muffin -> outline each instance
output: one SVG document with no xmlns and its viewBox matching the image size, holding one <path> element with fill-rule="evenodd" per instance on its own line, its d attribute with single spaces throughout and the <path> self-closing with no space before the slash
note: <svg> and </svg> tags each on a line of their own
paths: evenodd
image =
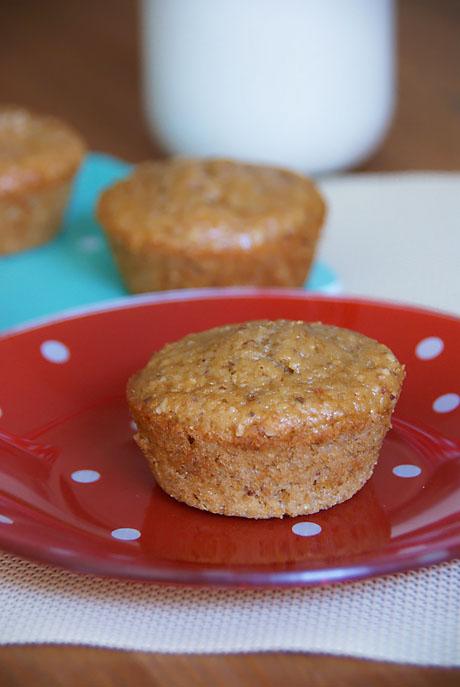
<svg viewBox="0 0 460 687">
<path fill-rule="evenodd" d="M 23 109 L 3 105 L 0 109 L 0 254 L 6 254 L 34 247 L 52 239 L 58 230 L 69 195 L 72 180 L 81 162 L 85 149 L 83 141 L 75 131 L 61 121 L 52 117 L 33 114 Z"/>
<path fill-rule="evenodd" d="M 147 366 L 129 380 L 127 394 L 129 406 L 138 428 L 135 438 L 146 457 L 157 483 L 171 496 L 189 505 L 215 513 L 253 518 L 264 518 L 311 514 L 347 500 L 360 489 L 371 476 L 402 385 L 404 370 L 390 350 L 383 345 L 356 332 L 325 324 L 281 320 L 252 322 L 224 326 L 188 336 L 165 347 L 151 358 Z"/>
<path fill-rule="evenodd" d="M 107 235 L 121 274 L 128 289 L 133 292 L 198 287 L 245 285 L 293 287 L 302 285 L 309 271 L 325 212 L 324 201 L 310 180 L 289 171 L 222 160 L 202 160 L 170 159 L 162 162 L 149 162 L 139 165 L 130 177 L 116 184 L 104 192 L 99 200 L 97 215 Z"/>
</svg>

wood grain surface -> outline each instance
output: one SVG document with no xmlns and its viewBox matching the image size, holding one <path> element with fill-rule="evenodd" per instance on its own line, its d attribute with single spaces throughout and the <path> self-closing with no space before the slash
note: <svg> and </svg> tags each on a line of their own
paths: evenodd
<svg viewBox="0 0 460 687">
<path fill-rule="evenodd" d="M 52 647 L 0 648 L 0 686 L 5 687 L 121 687 L 254 687 L 382 687 L 459 687 L 460 673 L 447 669 L 412 667 L 351 659 L 293 654 L 264 654 L 203 656 L 163 655 L 84 648 Z"/>
<path fill-rule="evenodd" d="M 143 118 L 141 101 L 137 4 L 131 0 L 3 0 L 0 4 L 0 99 L 58 115 L 73 123 L 86 137 L 91 148 L 112 153 L 133 161 L 161 155 L 160 146 L 149 139 Z M 71 687 L 75 686 L 110 687 L 155 685 L 223 687 L 264 685 L 365 687 L 460 685 L 460 671 L 405 666 L 343 658 L 289 654 L 268 654 L 220 656 L 174 656 L 65 647 L 2 647 L 0 651 L 0 687 Z M 402 0 L 399 4 L 399 64 L 398 103 L 392 127 L 381 149 L 360 170 L 385 171 L 415 169 L 460 170 L 460 0 Z"/>
</svg>

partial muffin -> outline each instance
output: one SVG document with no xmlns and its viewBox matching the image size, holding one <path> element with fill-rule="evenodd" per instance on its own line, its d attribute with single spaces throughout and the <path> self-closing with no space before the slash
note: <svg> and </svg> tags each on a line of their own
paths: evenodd
<svg viewBox="0 0 460 687">
<path fill-rule="evenodd" d="M 129 406 L 138 428 L 135 438 L 146 457 L 157 483 L 171 496 L 192 506 L 216 513 L 254 518 L 292 516 L 313 513 L 346 500 L 358 491 L 371 476 L 403 382 L 404 370 L 390 350 L 383 345 L 356 332 L 319 323 L 279 320 L 229 325 L 190 335 L 165 347 L 154 355 L 146 367 L 129 380 L 127 393 Z"/>
<path fill-rule="evenodd" d="M 390 541 L 391 525 L 376 495 L 373 483 L 369 482 L 355 496 L 344 503 L 314 515 L 315 523 L 321 527 L 321 536 L 305 537 L 296 535 L 291 528 L 297 521 L 274 518 L 266 522 L 262 532 L 258 521 L 245 518 L 223 518 L 198 509 L 191 509 L 174 501 L 164 494 L 155 496 L 145 513 L 140 544 L 142 551 L 149 557 L 168 561 L 192 563 L 203 563 L 220 566 L 231 565 L 290 565 L 299 561 L 315 565 L 323 565 L 359 555 L 365 552 L 378 551 Z"/>
<path fill-rule="evenodd" d="M 58 230 L 69 195 L 72 180 L 83 158 L 85 146 L 81 137 L 68 125 L 53 117 L 37 115 L 24 109 L 8 106 L 0 106 L 0 254 L 6 254 L 34 247 L 52 239 Z"/>
<path fill-rule="evenodd" d="M 97 215 L 107 235 L 121 274 L 128 289 L 133 292 L 197 287 L 243 285 L 294 287 L 302 285 L 310 269 L 325 211 L 323 199 L 310 180 L 289 171 L 222 160 L 190 160 L 178 158 L 160 162 L 150 162 L 139 165 L 130 177 L 116 184 L 103 193 L 99 201 Z"/>
</svg>

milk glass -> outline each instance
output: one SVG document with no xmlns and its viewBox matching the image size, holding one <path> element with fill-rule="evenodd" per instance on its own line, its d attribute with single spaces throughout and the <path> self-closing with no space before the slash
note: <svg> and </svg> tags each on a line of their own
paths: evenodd
<svg viewBox="0 0 460 687">
<path fill-rule="evenodd" d="M 191 156 L 227 156 L 248 161 L 278 164 L 313 174 L 320 174 L 344 169 L 359 163 L 369 156 L 380 144 L 390 122 L 394 103 L 394 42 L 395 28 L 393 0 L 142 0 L 143 80 L 145 114 L 151 130 L 170 153 Z"/>
</svg>

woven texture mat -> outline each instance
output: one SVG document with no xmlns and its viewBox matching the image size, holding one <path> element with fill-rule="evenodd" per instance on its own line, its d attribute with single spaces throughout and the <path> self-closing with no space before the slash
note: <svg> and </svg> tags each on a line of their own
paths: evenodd
<svg viewBox="0 0 460 687">
<path fill-rule="evenodd" d="M 460 664 L 460 562 L 453 562 L 409 573 L 390 576 L 358 583 L 310 589 L 270 590 L 236 590 L 212 588 L 191 588 L 123 582 L 76 575 L 57 569 L 37 565 L 3 554 L 0 558 L 0 643 L 63 643 L 173 653 L 224 653 L 274 650 L 315 652 L 354 656 L 401 662 L 450 666 Z"/>
</svg>

